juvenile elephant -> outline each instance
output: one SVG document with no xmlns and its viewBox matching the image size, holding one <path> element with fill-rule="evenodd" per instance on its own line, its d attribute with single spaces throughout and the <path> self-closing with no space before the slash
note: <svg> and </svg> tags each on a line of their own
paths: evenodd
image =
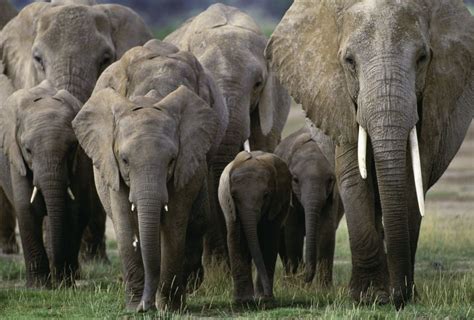
<svg viewBox="0 0 474 320">
<path fill-rule="evenodd" d="M 9 0 L 0 0 L 0 31 L 17 13 L 17 12 L 13 5 L 11 4 Z"/>
<path fill-rule="evenodd" d="M 192 54 L 180 51 L 172 45 L 154 40 L 149 42 L 145 46 L 132 49 L 103 73 L 99 80 L 92 96 L 73 122 L 73 126 L 80 143 L 93 162 L 96 184 L 102 203 L 114 224 L 126 287 L 126 303 L 128 308 L 145 311 L 155 306 L 155 296 L 159 287 L 160 305 L 176 308 L 184 305 L 186 284 L 183 273 L 187 247 L 202 243 L 202 232 L 199 239 L 187 239 L 187 235 L 194 234 L 194 230 L 188 230 L 193 205 L 204 192 L 200 192 L 206 186 L 207 160 L 217 148 L 225 129 L 227 115 L 222 97 L 213 82 Z"/>
<path fill-rule="evenodd" d="M 258 151 L 252 152 L 242 151 L 236 157 L 224 170 L 220 179 L 218 194 L 221 207 L 225 218 L 227 229 L 227 241 L 234 287 L 234 301 L 239 303 L 252 301 L 254 298 L 273 299 L 273 280 L 280 239 L 280 230 L 287 216 L 291 197 L 291 175 L 286 164 L 278 157 L 273 154 Z M 255 293 L 252 278 L 252 259 L 256 267 L 257 273 Z"/>
<path fill-rule="evenodd" d="M 57 88 L 67 90 L 83 103 L 90 95 L 101 72 L 110 64 L 121 57 L 123 53 L 134 46 L 141 45 L 153 37 L 151 33 L 137 14 L 124 6 L 107 4 L 103 5 L 95 5 L 94 1 L 73 1 L 66 0 L 49 3 L 33 3 L 25 7 L 0 33 L 0 57 L 5 66 L 4 73 L 12 82 L 16 90 L 35 86 L 45 79 Z M 105 216 L 99 206 L 90 227 L 86 231 L 83 254 L 88 258 L 105 257 L 105 243 L 104 238 Z M 12 238 L 12 233 L 3 234 L 2 238 Z M 6 210 L 2 215 L 11 217 L 11 213 Z"/>
<path fill-rule="evenodd" d="M 89 186 L 92 182 L 92 165 L 84 153 L 78 146 L 71 123 L 81 106 L 80 102 L 65 90 L 56 90 L 48 81 L 44 81 L 36 88 L 17 90 L 0 108 L 0 187 L 10 205 L 14 208 L 18 221 L 25 262 L 27 287 L 49 286 L 51 274 L 54 280 L 70 282 L 74 280 L 74 275 L 78 268 L 78 253 L 82 231 L 88 218 L 94 193 Z M 43 241 L 42 223 L 45 216 L 49 226 L 49 231 L 50 259 L 48 259 Z"/>
<path fill-rule="evenodd" d="M 414 290 L 414 267 L 425 193 L 443 174 L 462 143 L 474 113 L 474 19 L 461 0 L 369 1 L 296 0 L 276 29 L 267 47 L 267 55 L 283 83 L 297 101 L 301 102 L 311 120 L 336 142 L 336 175 L 347 219 L 352 256 L 351 293 L 355 299 L 373 302 L 387 303 L 392 292 L 396 308 L 402 307 L 411 297 Z"/>
<path fill-rule="evenodd" d="M 337 187 L 334 166 L 335 161 L 334 156 L 335 147 L 330 138 L 318 129 L 308 120 L 304 127 L 282 140 L 276 149 L 274 153 L 287 163 L 292 176 L 292 184 L 293 196 L 289 214 L 284 227 L 280 253 L 287 272 L 295 273 L 303 259 L 303 244 L 306 235 L 305 256 L 306 282 L 311 282 L 318 271 L 317 281 L 324 286 L 331 286 L 335 244 L 335 236 L 338 225 L 343 214 L 343 210 Z"/>
<path fill-rule="evenodd" d="M 210 181 L 211 205 L 214 224 L 210 227 L 206 243 L 206 256 L 227 257 L 225 241 L 225 222 L 219 207 L 217 196 L 218 181 L 224 168 L 243 148 L 244 141 L 250 140 L 251 149 L 272 152 L 279 142 L 290 109 L 290 97 L 269 68 L 263 52 L 268 41 L 259 27 L 251 17 L 236 8 L 216 3 L 199 15 L 189 20 L 181 27 L 167 37 L 165 41 L 172 43 L 181 49 L 192 52 L 206 69 L 210 71 L 223 95 L 229 111 L 229 124 L 221 145 L 212 163 Z"/>
</svg>

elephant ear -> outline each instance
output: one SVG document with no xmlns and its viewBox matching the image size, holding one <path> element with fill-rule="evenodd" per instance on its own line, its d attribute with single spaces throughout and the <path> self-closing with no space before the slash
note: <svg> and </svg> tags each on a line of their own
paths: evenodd
<svg viewBox="0 0 474 320">
<path fill-rule="evenodd" d="M 254 154 L 258 160 L 263 161 L 271 166 L 274 171 L 275 187 L 275 195 L 272 196 L 272 202 L 270 208 L 269 219 L 273 220 L 279 216 L 282 211 L 287 211 L 289 207 L 291 196 L 291 174 L 286 163 L 280 158 L 274 154 L 268 153 L 255 152 Z"/>
<path fill-rule="evenodd" d="M 36 29 L 38 20 L 44 10 L 52 6 L 50 3 L 41 3 L 37 2 L 27 6 L 14 18 L 6 25 L 0 34 L 0 59 L 5 63 L 5 73 L 12 81 L 15 88 L 26 88 L 31 87 L 40 82 L 40 80 L 32 60 L 32 48 L 36 35 Z"/>
<path fill-rule="evenodd" d="M 266 55 L 270 62 L 272 68 L 277 74 L 279 79 L 296 101 L 302 104 L 304 109 L 313 122 L 327 134 L 338 144 L 348 142 L 353 143 L 357 141 L 357 128 L 354 105 L 347 91 L 344 73 L 338 59 L 339 43 L 337 20 L 339 14 L 336 1 L 302 0 L 295 0 L 274 32 L 266 48 Z"/>
<path fill-rule="evenodd" d="M 112 4 L 105 4 L 94 6 L 104 11 L 107 15 L 109 17 L 112 28 L 112 37 L 116 52 L 116 58 L 119 59 L 125 52 L 131 48 L 145 44 L 149 40 L 154 37 L 140 16 L 132 10 L 124 6 Z"/>
<path fill-rule="evenodd" d="M 436 182 L 446 169 L 461 145 L 474 113 L 474 18 L 461 1 L 445 1 L 441 0 L 431 1 L 426 0 L 425 5 L 431 14 L 430 21 L 430 42 L 432 53 L 432 59 L 426 77 L 421 119 L 420 150 L 423 162 L 424 180 L 430 186 Z"/>
<path fill-rule="evenodd" d="M 264 88 L 261 95 L 258 106 L 260 123 L 263 136 L 267 136 L 272 131 L 277 134 L 281 134 L 287 119 L 290 110 L 291 100 L 286 90 L 280 83 L 276 75 L 270 71 Z"/>
<path fill-rule="evenodd" d="M 113 151 L 114 143 L 113 135 L 115 124 L 114 114 L 121 111 L 132 108 L 130 102 L 126 99 L 118 94 L 112 89 L 107 88 L 94 93 L 74 119 L 72 125 L 79 142 L 87 155 L 91 158 L 94 165 L 98 170 L 101 176 L 111 189 L 115 191 L 119 191 L 120 179 L 118 165 Z"/>
<path fill-rule="evenodd" d="M 236 210 L 234 200 L 232 197 L 230 185 L 230 175 L 234 164 L 234 160 L 226 166 L 221 175 L 219 183 L 218 192 L 218 199 L 223 213 L 226 221 L 228 224 L 236 221 Z"/>
<path fill-rule="evenodd" d="M 165 109 L 175 116 L 179 124 L 179 152 L 176 161 L 174 176 L 174 184 L 177 189 L 183 188 L 193 177 L 198 169 L 206 160 L 207 154 L 213 145 L 216 138 L 218 127 L 218 119 L 215 111 L 210 108 L 209 104 L 185 86 L 181 86 L 171 93 L 158 103 L 157 107 Z"/>
<path fill-rule="evenodd" d="M 17 91 L 10 96 L 5 103 L 0 106 L 0 146 L 11 165 L 22 176 L 26 176 L 26 166 L 21 151 L 20 147 L 17 141 L 17 133 L 19 122 L 18 116 L 19 110 L 24 103 L 28 101 L 33 101 L 34 99 L 30 92 L 25 89 Z"/>
<path fill-rule="evenodd" d="M 66 90 L 62 89 L 64 90 L 59 90 L 53 98 L 61 101 L 70 107 L 74 112 L 76 114 L 80 111 L 82 107 L 82 103 L 75 97 Z"/>
</svg>

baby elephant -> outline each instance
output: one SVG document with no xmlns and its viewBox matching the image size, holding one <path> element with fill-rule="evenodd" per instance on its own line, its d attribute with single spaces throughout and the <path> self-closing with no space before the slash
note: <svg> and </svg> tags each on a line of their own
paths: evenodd
<svg viewBox="0 0 474 320">
<path fill-rule="evenodd" d="M 291 194 L 291 175 L 286 164 L 278 157 L 272 154 L 258 151 L 254 152 L 243 151 L 227 166 L 221 175 L 218 196 L 225 217 L 227 229 L 227 239 L 232 275 L 234 283 L 234 302 L 243 303 L 252 301 L 254 296 L 268 300 L 273 297 L 273 280 L 276 260 L 278 253 L 280 230 L 288 212 Z M 257 271 L 256 289 L 255 295 L 252 281 L 251 260 L 254 261 Z"/>
<path fill-rule="evenodd" d="M 332 281 L 332 271 L 335 243 L 335 233 L 343 212 L 342 204 L 338 193 L 334 170 L 334 153 L 335 149 L 332 141 L 312 124 L 308 121 L 305 127 L 294 133 L 283 140 L 274 152 L 287 163 L 292 176 L 293 202 L 284 228 L 280 253 L 287 272 L 296 273 L 303 256 L 303 242 L 306 234 L 305 258 L 306 266 L 305 282 L 311 282 L 314 278 L 317 268 L 319 283 L 324 286 L 330 285 Z"/>
</svg>

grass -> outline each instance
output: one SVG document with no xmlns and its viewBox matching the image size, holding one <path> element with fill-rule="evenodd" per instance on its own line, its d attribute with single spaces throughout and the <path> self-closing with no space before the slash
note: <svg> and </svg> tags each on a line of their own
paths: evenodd
<svg viewBox="0 0 474 320">
<path fill-rule="evenodd" d="M 357 306 L 348 297 L 346 286 L 350 276 L 350 256 L 346 226 L 343 220 L 337 235 L 337 249 L 335 269 L 335 287 L 329 290 L 319 290 L 315 285 L 307 286 L 297 277 L 285 277 L 280 266 L 277 274 L 275 291 L 276 301 L 274 307 L 263 310 L 252 308 L 235 308 L 231 302 L 231 281 L 228 273 L 215 271 L 210 273 L 200 289 L 188 297 L 187 310 L 180 314 L 162 313 L 158 312 L 142 315 L 126 312 L 123 303 L 123 290 L 116 251 L 111 251 L 111 265 L 91 264 L 83 266 L 82 280 L 78 281 L 78 288 L 70 289 L 42 290 L 28 290 L 23 288 L 24 278 L 24 268 L 22 259 L 0 258 L 0 319 L 62 318 L 73 319 L 113 319 L 117 318 L 136 319 L 151 319 L 156 317 L 173 318 L 212 317 L 224 318 L 235 317 L 260 319 L 269 318 L 318 318 L 337 319 L 341 318 L 366 319 L 439 319 L 448 317 L 452 319 L 468 319 L 474 317 L 474 285 L 473 258 L 474 239 L 471 234 L 474 227 L 474 218 L 467 216 L 463 217 L 443 216 L 434 206 L 430 206 L 423 225 L 418 256 L 416 280 L 420 294 L 419 299 L 400 312 L 396 312 L 391 306 Z"/>
</svg>

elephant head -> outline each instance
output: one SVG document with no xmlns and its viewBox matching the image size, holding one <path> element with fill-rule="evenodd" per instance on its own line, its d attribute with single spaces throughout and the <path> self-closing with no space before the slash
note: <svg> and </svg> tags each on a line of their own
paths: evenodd
<svg viewBox="0 0 474 320">
<path fill-rule="evenodd" d="M 334 169 L 334 146 L 331 140 L 316 128 L 309 124 L 283 140 L 274 152 L 279 156 L 287 163 L 292 176 L 292 187 L 293 193 L 304 209 L 306 238 L 305 252 L 306 272 L 305 282 L 310 282 L 314 279 L 317 265 L 318 246 L 320 234 L 318 234 L 321 219 L 324 214 L 332 214 L 324 211 L 332 203 L 339 201 L 337 192 L 335 192 L 336 179 Z"/>
<path fill-rule="evenodd" d="M 90 95 L 101 72 L 130 48 L 144 43 L 153 37 L 140 17 L 130 9 L 119 5 L 74 5 L 62 1 L 51 3 L 34 3 L 24 8 L 4 29 L 0 35 L 0 52 L 6 67 L 5 73 L 13 82 L 17 89 L 33 87 L 46 78 L 57 88 L 67 90 L 84 103 Z"/>
<path fill-rule="evenodd" d="M 195 55 L 204 67 L 208 69 L 216 81 L 225 99 L 229 112 L 229 125 L 224 143 L 235 152 L 230 154 L 231 160 L 242 148 L 244 142 L 252 135 L 266 136 L 271 135 L 276 142 L 274 148 L 278 142 L 289 112 L 290 100 L 286 91 L 281 85 L 270 69 L 264 55 L 264 51 L 267 40 L 251 17 L 235 8 L 220 4 L 215 4 L 166 38 L 165 40 L 176 45 L 183 50 L 189 50 Z M 252 148 L 265 149 L 254 145 Z"/>
<path fill-rule="evenodd" d="M 376 181 L 384 221 L 390 277 L 393 288 L 404 288 L 409 270 L 410 253 L 408 229 L 406 184 L 415 182 L 420 213 L 424 212 L 424 193 L 442 174 L 458 149 L 472 118 L 474 93 L 474 19 L 461 1 L 428 0 L 406 1 L 353 1 L 296 0 L 283 19 L 271 39 L 266 52 L 282 81 L 296 100 L 302 103 L 310 118 L 339 145 L 358 144 L 360 173 L 364 179 L 368 176 L 365 161 L 369 136 L 376 170 L 371 180 Z M 421 165 L 418 143 L 421 147 Z M 411 166 L 414 174 L 408 174 Z"/>
<path fill-rule="evenodd" d="M 12 94 L 0 109 L 0 146 L 10 163 L 11 170 L 17 174 L 31 181 L 30 185 L 33 189 L 30 202 L 33 203 L 38 193 L 42 195 L 48 215 L 52 254 L 52 266 L 56 277 L 60 280 L 65 273 L 71 270 L 64 270 L 66 261 L 67 217 L 67 196 L 74 200 L 74 196 L 69 186 L 70 180 L 74 167 L 78 143 L 72 128 L 71 123 L 82 105 L 79 101 L 65 90 L 56 90 L 48 81 L 44 81 L 38 86 L 31 89 L 21 89 Z M 20 193 L 31 192 L 31 189 L 25 190 L 16 190 L 14 185 L 13 191 Z"/>
<path fill-rule="evenodd" d="M 259 151 L 252 152 L 242 151 L 236 156 L 235 160 L 226 166 L 220 178 L 218 194 L 219 200 L 226 222 L 227 228 L 234 228 L 235 223 L 239 222 L 244 232 L 250 253 L 259 274 L 262 278 L 262 283 L 265 297 L 272 297 L 271 286 L 262 253 L 257 232 L 257 226 L 264 216 L 269 222 L 277 219 L 284 220 L 281 216 L 282 211 L 287 210 L 291 196 L 290 175 L 287 165 L 279 158 L 272 154 Z"/>
</svg>

